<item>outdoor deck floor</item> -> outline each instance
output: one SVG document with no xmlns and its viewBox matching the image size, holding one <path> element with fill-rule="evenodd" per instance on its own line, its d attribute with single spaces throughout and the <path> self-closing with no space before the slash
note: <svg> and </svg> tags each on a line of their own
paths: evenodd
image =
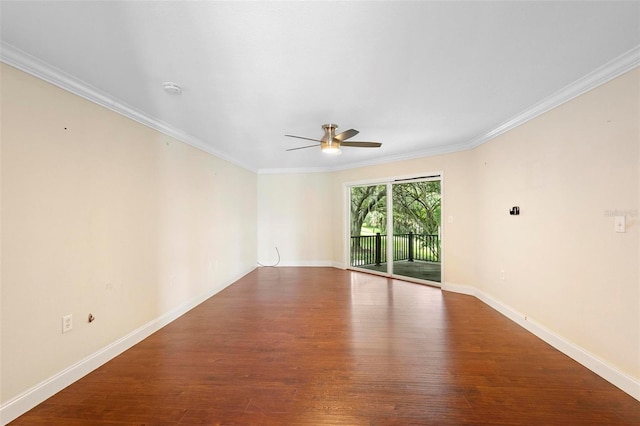
<svg viewBox="0 0 640 426">
<path fill-rule="evenodd" d="M 393 273 L 397 275 L 401 275 L 406 277 L 410 277 L 428 281 L 441 282 L 441 263 L 437 262 L 413 261 L 411 262 L 405 260 L 401 261 L 397 261 L 393 263 Z M 359 266 L 359 268 L 381 272 L 387 272 L 387 263 L 385 262 L 379 266 L 373 265 L 369 265 Z"/>
</svg>

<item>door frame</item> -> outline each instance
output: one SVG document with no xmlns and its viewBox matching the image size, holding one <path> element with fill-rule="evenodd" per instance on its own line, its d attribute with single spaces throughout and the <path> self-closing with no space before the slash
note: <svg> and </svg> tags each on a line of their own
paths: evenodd
<svg viewBox="0 0 640 426">
<path fill-rule="evenodd" d="M 445 272 L 444 266 L 445 262 L 444 250 L 445 244 L 445 234 L 444 219 L 445 215 L 444 190 L 444 174 L 441 170 L 436 172 L 416 173 L 408 175 L 386 177 L 347 182 L 343 183 L 344 199 L 343 211 L 345 219 L 343 224 L 344 252 L 343 262 L 345 269 L 374 274 L 436 287 L 442 287 L 444 282 Z M 388 268 L 387 272 L 380 272 L 351 266 L 350 261 L 351 237 L 350 233 L 351 197 L 351 188 L 359 186 L 387 185 L 387 234 L 393 233 L 393 211 L 392 188 L 393 184 L 415 182 L 431 180 L 436 180 L 437 177 L 440 181 L 441 213 L 440 234 L 440 257 L 441 279 L 440 283 L 432 281 L 427 281 L 405 276 L 397 275 L 393 274 L 393 238 L 387 238 L 387 251 L 386 256 Z"/>
</svg>

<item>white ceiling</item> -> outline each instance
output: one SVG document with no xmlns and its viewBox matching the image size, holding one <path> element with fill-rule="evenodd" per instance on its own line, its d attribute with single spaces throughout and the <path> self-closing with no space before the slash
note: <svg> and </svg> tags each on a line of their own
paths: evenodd
<svg viewBox="0 0 640 426">
<path fill-rule="evenodd" d="M 291 1 L 287 2 L 199 1 L 0 2 L 3 60 L 254 171 L 338 169 L 471 148 L 629 67 L 638 65 L 640 38 L 640 2 L 513 1 L 509 2 Z M 327 156 L 315 148 L 284 152 L 309 142 L 283 137 L 286 133 L 320 139 L 322 123 L 337 123 L 340 131 L 355 127 L 361 133 L 351 140 L 383 142 L 381 149 L 344 148 L 341 156 Z M 173 81 L 184 88 L 181 97 L 163 92 L 162 82 Z"/>
</svg>

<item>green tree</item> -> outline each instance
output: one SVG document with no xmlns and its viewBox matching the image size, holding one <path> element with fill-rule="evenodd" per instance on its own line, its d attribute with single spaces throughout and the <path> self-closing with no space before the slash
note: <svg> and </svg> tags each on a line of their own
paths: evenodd
<svg viewBox="0 0 640 426">
<path fill-rule="evenodd" d="M 440 181 L 423 181 L 421 182 L 415 182 L 393 185 L 394 229 L 395 233 L 407 233 L 411 231 L 420 233 L 437 234 L 441 218 L 441 193 Z"/>
<path fill-rule="evenodd" d="M 384 217 L 386 217 L 386 185 L 373 185 L 369 186 L 351 187 L 351 222 L 350 226 L 351 236 L 361 236 L 362 227 L 370 213 L 375 211 L 380 213 Z M 385 219 L 378 222 L 387 224 Z"/>
<path fill-rule="evenodd" d="M 419 233 L 437 234 L 441 221 L 441 181 L 423 181 L 397 184 L 393 185 L 394 233 L 407 233 L 411 231 Z M 386 230 L 386 185 L 370 185 L 370 186 L 351 187 L 351 221 L 350 226 L 351 236 L 360 236 L 364 223 L 380 228 L 383 234 Z"/>
</svg>

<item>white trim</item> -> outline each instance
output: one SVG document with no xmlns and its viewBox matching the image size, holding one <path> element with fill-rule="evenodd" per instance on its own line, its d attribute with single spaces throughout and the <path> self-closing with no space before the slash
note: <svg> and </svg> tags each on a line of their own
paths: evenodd
<svg viewBox="0 0 640 426">
<path fill-rule="evenodd" d="M 97 104 L 146 126 L 194 147 L 252 172 L 257 172 L 257 169 L 245 163 L 213 149 L 209 144 L 146 113 L 137 109 L 89 84 L 5 42 L 0 42 L 0 61 L 19 69 L 40 79 L 72 93 L 93 103 Z"/>
<path fill-rule="evenodd" d="M 282 168 L 268 168 L 258 169 L 258 174 L 281 174 L 304 173 L 313 173 L 330 172 L 346 170 L 396 162 L 452 153 L 474 148 L 466 144 L 455 144 L 446 146 L 436 147 L 421 151 L 404 154 L 400 154 L 382 157 L 376 159 L 351 163 L 330 167 L 290 168 L 292 169 Z"/>
<path fill-rule="evenodd" d="M 256 268 L 252 268 L 220 286 L 216 287 L 187 303 L 142 326 L 116 341 L 10 400 L 0 405 L 0 424 L 5 425 L 36 406 L 53 395 L 133 346 L 241 278 Z M 556 334 L 533 320 L 480 291 L 472 287 L 449 283 L 442 283 L 441 290 L 473 296 L 513 321 L 630 395 L 640 401 L 640 382 L 608 364 L 582 348 Z M 308 262 L 307 266 L 328 266 L 324 263 Z M 339 269 L 345 269 L 343 265 L 332 262 L 326 262 Z"/>
<path fill-rule="evenodd" d="M 307 168 L 278 168 L 258 169 L 256 174 L 262 174 L 266 175 L 273 174 L 281 175 L 286 174 L 299 174 L 322 173 L 331 172 L 337 169 L 327 167 L 311 167 Z"/>
<path fill-rule="evenodd" d="M 323 168 L 295 169 L 295 173 L 310 173 L 326 171 L 337 171 L 415 159 L 425 157 L 440 155 L 472 149 L 549 111 L 635 68 L 640 66 L 640 44 L 600 67 L 533 105 L 495 128 L 464 143 L 432 148 L 408 154 L 403 154 L 366 161 L 347 164 L 327 169 Z M 286 169 L 259 169 L 258 173 L 262 174 L 281 173 L 287 173 Z"/>
<path fill-rule="evenodd" d="M 343 238 L 343 251 L 342 262 L 347 270 L 351 268 L 350 250 L 351 216 L 351 199 L 350 186 L 343 182 L 342 185 L 342 210 L 344 215 L 342 222 L 342 232 L 340 238 Z"/>
<path fill-rule="evenodd" d="M 253 267 L 221 285 L 217 286 L 198 296 L 184 304 L 145 324 L 119 339 L 56 374 L 19 395 L 0 405 L 0 424 L 5 425 L 20 416 L 55 394 L 130 348 L 160 329 L 173 321 L 254 270 Z"/>
<path fill-rule="evenodd" d="M 393 181 L 386 181 L 386 217 L 387 221 L 386 230 L 386 253 L 384 254 L 386 259 L 386 271 L 391 278 L 395 274 L 394 267 L 394 261 L 393 256 L 395 251 L 395 247 L 394 237 L 395 233 L 394 224 L 394 215 L 393 211 L 394 207 L 393 190 Z M 349 240 L 352 238 L 349 234 Z"/>
<path fill-rule="evenodd" d="M 343 182 L 343 185 L 348 188 L 355 186 L 385 185 L 389 182 L 393 183 L 398 180 L 399 181 L 407 180 L 416 182 L 434 180 L 442 180 L 444 172 L 442 171 L 434 171 L 432 172 L 420 172 L 404 175 L 400 175 L 372 178 L 355 181 Z M 439 179 L 432 178 L 434 179 L 427 178 L 423 179 L 418 179 L 427 176 L 439 177 Z M 350 200 L 347 193 L 347 201 L 351 201 Z M 404 182 L 396 182 L 400 184 Z"/>
<path fill-rule="evenodd" d="M 473 296 L 535 335 L 558 350 L 584 366 L 639 401 L 640 401 L 640 380 L 634 378 L 623 372 L 579 346 L 554 332 L 527 316 L 506 305 L 502 302 L 473 287 L 459 285 L 451 283 L 443 283 L 442 290 Z"/>
<path fill-rule="evenodd" d="M 452 153 L 467 150 L 473 148 L 465 144 L 459 144 L 445 147 L 435 148 L 406 154 L 402 154 L 391 156 L 382 157 L 372 160 L 360 162 L 356 162 L 330 167 L 325 167 L 293 168 L 289 169 L 285 168 L 268 168 L 258 169 L 257 174 L 292 174 L 315 173 L 331 172 L 347 170 L 396 162 Z"/>
<path fill-rule="evenodd" d="M 442 286 L 439 282 L 423 280 L 405 276 L 394 275 L 393 266 L 393 241 L 388 242 L 386 257 L 386 261 L 387 265 L 391 265 L 387 271 L 383 272 L 350 266 L 350 225 L 351 215 L 350 207 L 351 203 L 350 194 L 350 188 L 362 186 L 385 185 L 388 194 L 392 194 L 392 188 L 394 184 L 428 181 L 440 181 L 441 185 L 441 208 L 444 208 L 444 199 L 443 195 L 444 189 L 444 171 L 436 171 L 425 173 L 414 173 L 406 175 L 394 176 L 361 180 L 342 183 L 344 196 L 343 201 L 344 203 L 343 208 L 345 215 L 343 234 L 344 238 L 344 252 L 343 261 L 347 269 L 366 273 L 370 273 L 394 279 L 400 279 L 426 285 L 437 287 Z M 441 280 L 444 280 L 444 248 L 443 237 L 444 233 L 442 219 L 443 215 L 441 213 L 441 222 L 440 226 L 441 232 Z M 392 211 L 393 207 L 392 202 L 387 202 L 387 230 L 393 234 L 393 218 Z"/>
<path fill-rule="evenodd" d="M 348 268 L 347 264 L 340 262 L 334 262 L 336 261 L 332 262 L 334 268 L 340 269 L 343 270 L 347 270 Z"/>
<path fill-rule="evenodd" d="M 446 258 L 445 254 L 446 250 L 446 232 L 445 221 L 447 210 L 445 207 L 445 187 L 444 172 L 440 172 L 439 181 L 440 179 L 440 224 L 439 228 L 440 250 L 440 281 L 437 286 L 441 288 L 446 279 L 446 273 L 445 275 L 446 265 Z"/>
<path fill-rule="evenodd" d="M 5 42 L 0 42 L 0 61 L 5 63 L 88 100 L 208 153 L 253 172 L 266 174 L 318 173 L 351 169 L 445 154 L 472 149 L 562 104 L 603 84 L 640 65 L 640 45 L 633 48 L 532 106 L 493 129 L 466 142 L 446 146 L 434 147 L 421 151 L 330 167 L 292 168 L 255 168 L 240 160 L 219 152 L 203 141 L 189 134 L 143 112 L 109 95 L 81 80 Z"/>
<path fill-rule="evenodd" d="M 282 260 L 278 265 L 270 266 L 265 267 L 335 267 L 341 269 L 340 264 L 333 261 L 328 260 L 322 261 L 286 261 Z"/>
<path fill-rule="evenodd" d="M 472 140 L 467 145 L 468 149 L 474 148 L 535 118 L 607 82 L 640 65 L 640 46 L 637 46 L 619 56 L 588 74 L 580 78 L 574 82 L 535 104 L 511 119 L 503 123 L 496 128 Z"/>
</svg>

